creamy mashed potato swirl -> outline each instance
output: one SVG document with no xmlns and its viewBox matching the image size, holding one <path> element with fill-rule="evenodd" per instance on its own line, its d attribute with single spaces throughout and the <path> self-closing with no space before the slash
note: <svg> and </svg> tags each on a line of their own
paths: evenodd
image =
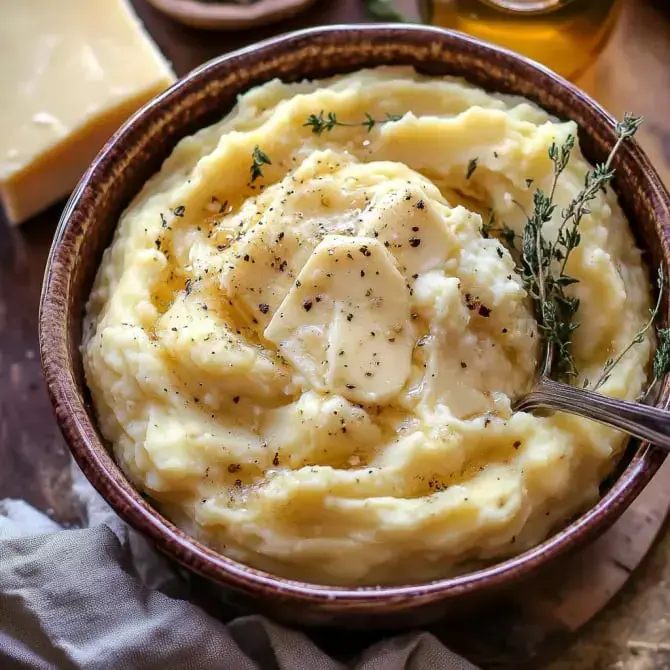
<svg viewBox="0 0 670 670">
<path fill-rule="evenodd" d="M 322 81 L 285 85 L 276 80 L 246 93 L 225 119 L 183 140 L 122 216 L 113 242 L 104 257 L 88 306 L 83 345 L 85 371 L 102 429 L 126 474 L 176 523 L 225 555 L 280 575 L 337 585 L 415 582 L 459 571 L 473 563 L 526 550 L 597 498 L 599 483 L 611 470 L 625 442 L 621 434 L 569 415 L 537 416 L 511 411 L 512 401 L 529 389 L 538 366 L 539 334 L 512 252 L 496 238 L 485 239 L 480 229 L 490 214 L 520 233 L 536 187 L 549 190 L 553 174 L 547 147 L 578 131 L 573 123 L 560 123 L 527 101 L 490 94 L 457 79 L 424 77 L 407 68 L 382 68 Z M 597 197 L 581 226 L 581 244 L 569 259 L 568 273 L 580 280 L 571 290 L 582 300 L 573 351 L 582 377 L 597 378 L 607 358 L 624 347 L 645 320 L 651 295 L 638 250 L 612 191 Z M 634 399 L 643 387 L 652 344 L 648 339 L 627 355 L 602 390 L 611 396 Z M 582 187 L 588 166 L 577 147 L 556 191 L 557 214 Z M 374 126 L 347 125 L 315 135 L 305 121 L 322 110 L 349 124 L 400 117 Z M 258 179 L 251 180 L 252 155 L 257 146 L 269 159 Z M 557 219 L 546 227 L 555 236 Z"/>
</svg>

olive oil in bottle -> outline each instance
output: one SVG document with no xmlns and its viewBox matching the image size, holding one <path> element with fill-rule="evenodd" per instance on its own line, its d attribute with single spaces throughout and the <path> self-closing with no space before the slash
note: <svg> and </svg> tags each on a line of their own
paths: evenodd
<svg viewBox="0 0 670 670">
<path fill-rule="evenodd" d="M 435 25 L 455 29 L 518 52 L 543 64 L 565 77 L 574 79 L 585 70 L 604 46 L 616 21 L 620 0 L 420 0 L 423 19 Z"/>
</svg>

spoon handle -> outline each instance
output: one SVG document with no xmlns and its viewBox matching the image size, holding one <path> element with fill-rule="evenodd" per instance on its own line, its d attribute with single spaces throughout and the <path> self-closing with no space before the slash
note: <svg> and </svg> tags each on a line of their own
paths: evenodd
<svg viewBox="0 0 670 670">
<path fill-rule="evenodd" d="M 638 403 L 611 398 L 600 394 L 542 377 L 538 383 L 529 394 L 519 402 L 515 410 L 524 411 L 540 407 L 556 409 L 590 419 L 620 430 L 661 447 L 670 450 L 670 412 L 654 407 Z"/>
</svg>

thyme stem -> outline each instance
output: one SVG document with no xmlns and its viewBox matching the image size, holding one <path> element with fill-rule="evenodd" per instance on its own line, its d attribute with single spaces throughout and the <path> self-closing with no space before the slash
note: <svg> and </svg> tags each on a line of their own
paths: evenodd
<svg viewBox="0 0 670 670">
<path fill-rule="evenodd" d="M 650 317 L 643 327 L 639 330 L 625 348 L 620 352 L 616 358 L 607 360 L 601 376 L 591 390 L 596 391 L 604 385 L 610 377 L 613 370 L 633 347 L 643 342 L 646 334 L 653 325 L 659 312 L 666 282 L 662 265 L 660 266 L 658 272 L 657 284 L 658 288 L 658 297 L 655 305 L 650 311 Z"/>
<path fill-rule="evenodd" d="M 337 117 L 336 112 L 328 112 L 327 116 L 322 109 L 318 114 L 310 114 L 302 127 L 310 127 L 313 133 L 320 136 L 325 132 L 330 132 L 336 127 L 365 127 L 369 133 L 377 125 L 400 120 L 403 115 L 397 115 L 387 114 L 384 119 L 374 119 L 367 111 L 365 114 L 365 120 L 360 122 L 341 122 Z"/>
</svg>

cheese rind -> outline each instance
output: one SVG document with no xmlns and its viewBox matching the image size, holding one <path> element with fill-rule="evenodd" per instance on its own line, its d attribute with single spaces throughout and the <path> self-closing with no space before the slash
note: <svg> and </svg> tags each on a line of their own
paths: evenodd
<svg viewBox="0 0 670 670">
<path fill-rule="evenodd" d="M 0 193 L 9 222 L 21 223 L 69 193 L 109 136 L 139 107 L 175 80 L 170 66 L 147 35 L 126 0 L 23 0 L 20 4 L 10 0 L 0 0 L 0 34 L 5 56 L 11 67 L 3 68 L 0 75 L 0 128 Z"/>
</svg>

